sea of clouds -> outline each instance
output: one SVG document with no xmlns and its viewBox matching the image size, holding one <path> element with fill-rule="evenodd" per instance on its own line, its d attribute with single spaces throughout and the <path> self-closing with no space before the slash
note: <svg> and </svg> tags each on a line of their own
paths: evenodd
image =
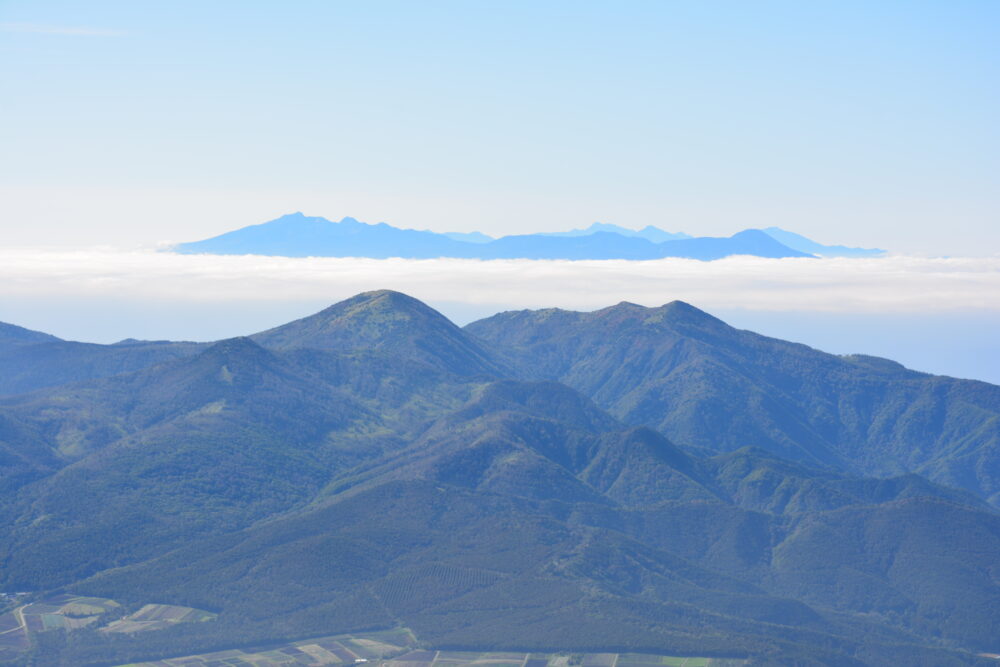
<svg viewBox="0 0 1000 667">
<path fill-rule="evenodd" d="M 0 320 L 72 339 L 108 343 L 125 338 L 214 340 L 252 333 L 302 317 L 362 291 L 393 288 L 421 299 L 461 324 L 508 309 L 557 307 L 593 311 L 625 300 L 653 307 L 680 298 L 734 325 L 837 353 L 865 353 L 892 358 L 918 370 L 1000 382 L 1000 258 L 932 258 L 901 255 L 867 259 L 768 259 L 738 256 L 711 262 L 681 259 L 645 261 L 428 260 L 181 255 L 150 250 L 9 248 L 0 250 Z"/>
<path fill-rule="evenodd" d="M 935 258 L 908 256 L 856 259 L 771 259 L 741 256 L 710 262 L 673 258 L 649 261 L 610 260 L 590 261 L 433 259 L 429 260 L 186 255 L 152 251 L 0 249 L 0 296 L 81 298 L 108 297 L 207 302 L 256 301 L 336 301 L 369 289 L 397 289 L 426 301 L 512 308 L 557 307 L 592 310 L 625 300 L 654 307 L 678 298 L 708 310 L 734 308 L 789 311 L 922 313 L 977 310 L 1000 311 L 1000 258 Z"/>
</svg>

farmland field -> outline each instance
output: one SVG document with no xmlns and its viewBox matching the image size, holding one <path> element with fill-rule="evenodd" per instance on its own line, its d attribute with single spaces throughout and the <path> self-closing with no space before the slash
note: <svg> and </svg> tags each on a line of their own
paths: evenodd
<svg viewBox="0 0 1000 667">
<path fill-rule="evenodd" d="M 180 606 L 157 604 L 147 604 L 138 611 L 110 623 L 100 632 L 113 633 L 132 633 L 163 629 L 179 623 L 203 622 L 213 620 L 217 615 L 203 610 Z"/>
<path fill-rule="evenodd" d="M 305 640 L 288 644 L 256 649 L 232 650 L 157 660 L 152 662 L 136 663 L 130 667 L 200 667 L 211 665 L 240 665 L 246 667 L 263 667 L 355 664 L 358 659 L 372 664 L 384 664 L 378 656 L 400 655 L 408 650 L 415 641 L 412 634 L 404 629 L 378 633 L 367 633 L 362 636 L 342 635 Z M 427 652 L 433 657 L 434 652 Z M 430 662 L 422 662 L 423 666 Z"/>
<path fill-rule="evenodd" d="M 29 647 L 29 633 L 55 629 L 76 629 L 96 622 L 101 614 L 119 607 L 118 603 L 108 599 L 84 597 L 62 594 L 26 604 L 13 611 L 0 616 L 0 656 L 23 651 Z"/>
<path fill-rule="evenodd" d="M 9 612 L 4 614 L 0 615 L 0 634 L 13 630 L 20 627 L 20 623 L 13 612 Z"/>
<path fill-rule="evenodd" d="M 11 657 L 17 653 L 27 649 L 29 645 L 27 633 L 23 627 L 18 616 L 15 612 L 8 612 L 0 616 L 0 660 L 6 659 Z"/>
<path fill-rule="evenodd" d="M 104 613 L 115 612 L 119 614 L 124 612 L 119 603 L 112 599 L 60 594 L 25 604 L 12 611 L 0 615 L 0 659 L 5 660 L 28 649 L 31 643 L 30 638 L 31 633 L 62 629 L 73 630 L 97 624 Z M 102 632 L 132 633 L 170 627 L 178 623 L 199 622 L 213 620 L 217 615 L 206 611 L 191 608 L 168 605 L 147 604 L 138 611 L 101 628 Z"/>
<path fill-rule="evenodd" d="M 679 657 L 659 656 L 643 654 L 622 654 L 619 658 L 616 667 L 708 667 L 710 664 L 710 659 L 701 657 Z"/>
<path fill-rule="evenodd" d="M 721 660 L 702 657 L 685 657 L 639 654 L 551 654 L 504 652 L 438 651 L 413 647 L 417 640 L 408 630 L 402 629 L 385 633 L 325 637 L 258 649 L 234 650 L 164 659 L 152 662 L 138 663 L 122 667 L 207 667 L 211 665 L 241 665 L 247 667 L 260 667 L 332 665 L 351 665 L 363 661 L 366 667 L 617 667 L 622 664 L 637 667 L 734 667 L 743 664 L 743 660 Z"/>
<path fill-rule="evenodd" d="M 706 657 L 683 657 L 642 654 L 622 654 L 606 653 L 584 654 L 494 653 L 481 653 L 465 651 L 441 651 L 436 653 L 426 650 L 416 650 L 382 662 L 384 667 L 716 667 L 725 664 L 742 664 L 739 660 L 733 661 L 713 660 Z"/>
</svg>

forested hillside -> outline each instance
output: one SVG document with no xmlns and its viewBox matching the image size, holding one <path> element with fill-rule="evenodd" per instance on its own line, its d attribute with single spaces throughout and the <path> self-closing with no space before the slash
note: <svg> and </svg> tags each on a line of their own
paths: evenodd
<svg viewBox="0 0 1000 667">
<path fill-rule="evenodd" d="M 382 628 L 409 627 L 425 647 L 533 651 L 637 651 L 748 658 L 756 665 L 970 665 L 1000 637 L 1000 517 L 991 503 L 998 387 L 914 373 L 885 360 L 838 357 L 735 329 L 683 303 L 652 310 L 626 304 L 589 314 L 560 311 L 505 313 L 462 330 L 416 299 L 385 291 L 362 294 L 303 320 L 251 336 L 196 347 L 156 343 L 166 356 L 146 355 L 146 366 L 0 398 L 0 591 L 94 595 L 137 607 L 150 601 L 216 612 L 214 620 L 129 636 L 86 630 L 37 632 L 29 651 L 0 653 L 17 664 L 102 664 Z M 17 346 L 42 347 L 55 341 L 31 336 Z"/>
<path fill-rule="evenodd" d="M 982 382 L 935 376 L 909 370 L 889 360 L 861 355 L 839 356 L 734 328 L 684 302 L 672 302 L 656 309 L 625 303 L 591 313 L 557 310 L 506 312 L 468 325 L 465 330 L 496 349 L 521 377 L 556 380 L 581 391 L 625 423 L 652 426 L 678 443 L 711 452 L 730 452 L 745 446 L 761 447 L 782 457 L 862 475 L 882 476 L 916 472 L 941 483 L 974 492 L 996 504 L 1000 499 L 1000 387 Z"/>
</svg>

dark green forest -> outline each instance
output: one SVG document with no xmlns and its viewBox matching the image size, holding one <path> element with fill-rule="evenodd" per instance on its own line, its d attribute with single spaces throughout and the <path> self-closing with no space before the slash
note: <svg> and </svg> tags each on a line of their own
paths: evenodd
<svg viewBox="0 0 1000 667">
<path fill-rule="evenodd" d="M 398 292 L 364 293 L 314 315 L 259 334 L 210 344 L 130 341 L 107 346 L 72 343 L 5 324 L 0 335 L 0 590 L 106 596 L 133 608 L 150 601 L 218 612 L 217 620 L 131 635 L 109 635 L 92 628 L 33 632 L 29 650 L 0 652 L 11 665 L 103 665 L 362 630 L 408 626 L 425 647 L 481 650 L 623 651 L 747 658 L 752 665 L 984 665 L 975 652 L 1000 652 L 1000 386 L 917 373 L 884 359 L 840 356 L 738 330 L 683 302 L 650 309 L 625 303 L 590 314 L 556 310 L 503 313 L 460 329 L 431 308 Z"/>
</svg>

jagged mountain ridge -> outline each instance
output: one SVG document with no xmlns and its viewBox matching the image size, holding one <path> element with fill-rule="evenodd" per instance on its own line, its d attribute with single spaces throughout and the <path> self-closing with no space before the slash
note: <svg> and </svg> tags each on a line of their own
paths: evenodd
<svg viewBox="0 0 1000 667">
<path fill-rule="evenodd" d="M 692 236 L 680 232 L 676 233 L 668 232 L 651 225 L 639 230 L 628 229 L 614 224 L 596 222 L 584 229 L 574 229 L 567 232 L 548 232 L 540 234 L 547 236 L 585 236 L 600 232 L 610 232 L 625 236 L 641 237 L 655 243 L 666 241 L 692 238 Z"/>
<path fill-rule="evenodd" d="M 727 237 L 665 237 L 666 231 L 656 235 L 648 229 L 634 234 L 623 234 L 611 226 L 596 227 L 594 233 L 561 235 L 535 234 L 507 236 L 498 239 L 395 228 L 385 223 L 369 224 L 348 217 L 336 222 L 295 213 L 262 224 L 249 226 L 208 239 L 176 245 L 172 251 L 182 253 L 278 255 L 295 257 L 312 256 L 384 258 L 395 257 L 409 258 L 544 259 L 621 259 L 644 260 L 677 257 L 712 260 L 734 255 L 751 255 L 776 258 L 789 257 L 812 257 L 809 253 L 790 248 L 763 231 L 748 229 Z"/>
</svg>

